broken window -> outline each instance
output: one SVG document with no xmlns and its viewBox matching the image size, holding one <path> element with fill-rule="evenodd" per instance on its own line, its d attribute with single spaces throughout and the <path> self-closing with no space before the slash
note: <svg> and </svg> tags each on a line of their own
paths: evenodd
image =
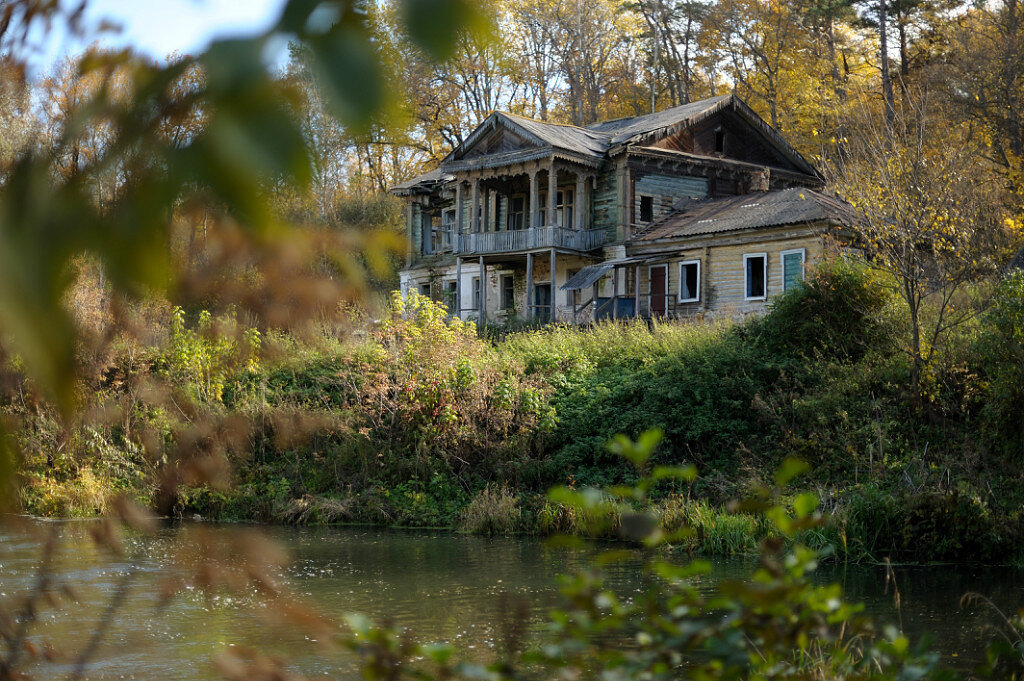
<svg viewBox="0 0 1024 681">
<path fill-rule="evenodd" d="M 652 196 L 640 196 L 640 212 L 639 221 L 645 223 L 653 221 L 653 212 L 654 205 Z"/>
<path fill-rule="evenodd" d="M 763 253 L 756 254 L 746 254 L 743 256 L 745 273 L 745 299 L 750 300 L 765 299 L 767 286 L 767 255 Z"/>
<path fill-rule="evenodd" d="M 696 302 L 700 300 L 700 260 L 689 260 L 680 263 L 680 279 L 679 302 L 683 303 L 688 302 Z"/>
</svg>

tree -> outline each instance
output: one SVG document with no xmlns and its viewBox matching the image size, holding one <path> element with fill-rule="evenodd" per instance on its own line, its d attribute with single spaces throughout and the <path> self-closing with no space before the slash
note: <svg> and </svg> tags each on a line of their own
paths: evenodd
<svg viewBox="0 0 1024 681">
<path fill-rule="evenodd" d="M 990 174 L 979 149 L 934 109 L 922 93 L 898 109 L 893 127 L 878 123 L 873 111 L 864 110 L 852 134 L 847 156 L 837 157 L 830 171 L 832 182 L 864 217 L 856 233 L 860 244 L 874 264 L 890 276 L 893 288 L 907 306 L 907 352 L 911 361 L 911 389 L 919 400 L 925 395 L 923 380 L 946 334 L 978 313 L 963 297 L 969 286 L 1002 266 L 1012 241 L 999 183 L 978 180 Z"/>
</svg>

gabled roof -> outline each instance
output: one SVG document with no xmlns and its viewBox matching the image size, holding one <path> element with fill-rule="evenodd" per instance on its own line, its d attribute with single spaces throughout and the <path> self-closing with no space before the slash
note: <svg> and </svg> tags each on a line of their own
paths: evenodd
<svg viewBox="0 0 1024 681">
<path fill-rule="evenodd" d="M 825 221 L 845 226 L 855 226 L 859 220 L 857 213 L 851 206 L 839 198 L 804 188 L 795 188 L 769 192 L 758 192 L 716 199 L 681 202 L 672 211 L 643 231 L 634 235 L 635 241 L 648 242 L 693 236 Z"/>
<path fill-rule="evenodd" d="M 648 145 L 692 126 L 720 112 L 727 110 L 750 126 L 766 143 L 801 172 L 814 177 L 820 177 L 812 165 L 777 132 L 736 96 L 731 94 L 714 97 L 646 115 L 598 123 L 585 128 L 569 125 L 550 123 L 502 112 L 492 113 L 455 149 L 441 161 L 440 169 L 448 173 L 466 169 L 496 167 L 556 156 L 596 167 L 606 159 L 629 149 Z M 473 150 L 499 128 L 507 129 L 519 137 L 526 145 L 508 148 L 473 156 Z M 414 191 L 414 187 L 406 187 L 421 178 L 417 178 L 392 189 L 398 192 Z"/>
<path fill-rule="evenodd" d="M 643 142 L 654 136 L 661 137 L 679 129 L 689 126 L 726 107 L 735 99 L 733 95 L 723 95 L 636 117 L 613 120 L 592 125 L 587 129 L 607 135 L 608 148 L 632 142 Z"/>
</svg>

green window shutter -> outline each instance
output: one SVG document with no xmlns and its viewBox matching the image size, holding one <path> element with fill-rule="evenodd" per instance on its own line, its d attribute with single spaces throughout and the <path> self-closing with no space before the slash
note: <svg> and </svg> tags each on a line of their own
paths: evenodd
<svg viewBox="0 0 1024 681">
<path fill-rule="evenodd" d="M 799 252 L 783 254 L 783 286 L 784 290 L 788 290 L 802 280 L 803 272 L 803 254 Z"/>
</svg>

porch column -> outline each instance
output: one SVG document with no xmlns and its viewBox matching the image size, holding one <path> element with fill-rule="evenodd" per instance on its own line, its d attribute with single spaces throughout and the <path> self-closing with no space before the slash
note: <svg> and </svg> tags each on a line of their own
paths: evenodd
<svg viewBox="0 0 1024 681">
<path fill-rule="evenodd" d="M 553 323 L 556 321 L 555 316 L 557 295 L 556 280 L 556 253 L 555 249 L 551 249 L 550 254 L 550 277 L 551 287 L 550 306 L 549 323 Z"/>
<path fill-rule="evenodd" d="M 612 312 L 612 319 L 617 321 L 617 301 L 619 294 L 619 267 L 615 266 L 612 270 L 613 278 Z"/>
<path fill-rule="evenodd" d="M 487 292 L 486 279 L 486 265 L 483 256 L 479 256 L 479 261 L 480 300 L 480 307 L 478 311 L 481 324 L 486 324 L 487 316 L 487 311 L 486 296 Z"/>
<path fill-rule="evenodd" d="M 529 198 L 530 206 L 530 215 L 529 228 L 537 228 L 541 226 L 541 210 L 539 204 L 539 171 L 535 170 L 530 173 L 530 194 Z"/>
<path fill-rule="evenodd" d="M 634 268 L 635 290 L 634 293 L 635 297 L 634 306 L 635 304 L 634 315 L 638 320 L 640 316 L 640 263 L 637 263 Z"/>
<path fill-rule="evenodd" d="M 527 320 L 533 319 L 533 291 L 534 287 L 533 272 L 533 253 L 527 253 L 526 270 L 526 303 L 525 307 Z"/>
<path fill-rule="evenodd" d="M 462 257 L 456 257 L 456 285 L 455 290 L 454 313 L 457 318 L 461 320 L 462 312 L 462 295 L 461 291 L 462 285 Z"/>
<path fill-rule="evenodd" d="M 546 226 L 555 226 L 557 221 L 556 208 L 557 180 L 557 170 L 554 161 L 552 160 L 549 171 L 548 182 L 548 193 Z"/>
<path fill-rule="evenodd" d="M 456 183 L 456 191 L 455 206 L 456 210 L 455 223 L 455 230 L 456 234 L 462 234 L 464 226 L 463 213 L 463 183 L 461 180 Z"/>
<path fill-rule="evenodd" d="M 575 229 L 582 230 L 586 228 L 584 219 L 586 211 L 586 203 L 584 198 L 586 183 L 586 177 L 581 173 L 577 174 L 574 202 L 574 217 Z"/>
<path fill-rule="evenodd" d="M 480 230 L 480 179 L 478 177 L 473 179 L 472 190 L 472 202 L 470 210 L 470 217 L 471 231 L 477 234 Z"/>
<path fill-rule="evenodd" d="M 491 228 L 490 220 L 491 214 L 490 210 L 492 191 L 488 188 L 484 188 L 483 195 L 483 199 L 481 211 L 482 215 L 482 225 L 480 231 L 483 232 L 489 232 Z"/>
</svg>

